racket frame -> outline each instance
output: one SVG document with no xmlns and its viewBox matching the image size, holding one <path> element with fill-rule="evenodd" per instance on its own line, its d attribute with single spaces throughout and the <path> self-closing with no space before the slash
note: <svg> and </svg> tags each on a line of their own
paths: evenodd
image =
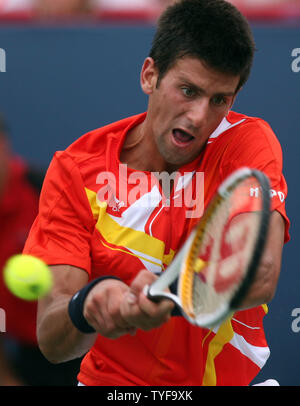
<svg viewBox="0 0 300 406">
<path fill-rule="evenodd" d="M 172 262 L 165 271 L 161 273 L 158 279 L 144 288 L 144 292 L 147 297 L 154 301 L 159 301 L 163 299 L 170 299 L 179 307 L 184 317 L 191 323 L 200 327 L 212 328 L 213 327 L 232 315 L 239 306 L 247 293 L 256 274 L 265 246 L 270 218 L 270 185 L 267 176 L 258 170 L 244 167 L 232 173 L 219 187 L 208 207 L 198 224 L 192 231 L 181 249 L 180 249 Z M 258 236 L 253 252 L 252 258 L 250 262 L 244 279 L 237 291 L 229 302 L 224 302 L 215 313 L 199 317 L 192 317 L 182 308 L 182 301 L 178 295 L 170 292 L 164 292 L 178 277 L 177 291 L 180 292 L 184 283 L 183 279 L 188 274 L 185 272 L 186 260 L 189 255 L 195 235 L 200 228 L 204 229 L 211 215 L 211 213 L 219 203 L 230 196 L 232 190 L 241 182 L 251 176 L 255 177 L 260 182 L 260 192 L 262 195 L 262 220 L 259 227 Z"/>
</svg>

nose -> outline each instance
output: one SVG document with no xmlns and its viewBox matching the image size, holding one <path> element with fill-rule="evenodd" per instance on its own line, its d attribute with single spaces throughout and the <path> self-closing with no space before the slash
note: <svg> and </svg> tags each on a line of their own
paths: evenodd
<svg viewBox="0 0 300 406">
<path fill-rule="evenodd" d="M 207 123 L 209 115 L 209 111 L 210 107 L 209 99 L 205 97 L 203 97 L 190 103 L 188 112 L 187 113 L 187 118 L 192 126 L 197 129 L 202 127 Z"/>
</svg>

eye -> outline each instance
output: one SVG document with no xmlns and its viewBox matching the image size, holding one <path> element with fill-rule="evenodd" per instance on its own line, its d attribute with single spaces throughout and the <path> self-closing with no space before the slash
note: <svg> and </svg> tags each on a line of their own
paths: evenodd
<svg viewBox="0 0 300 406">
<path fill-rule="evenodd" d="M 195 90 L 190 87 L 182 87 L 181 89 L 183 93 L 186 97 L 190 98 L 194 96 L 195 96 L 196 93 Z"/>
<path fill-rule="evenodd" d="M 225 97 L 221 95 L 217 95 L 212 98 L 212 103 L 216 106 L 220 106 L 225 105 L 227 104 L 227 100 L 226 97 Z"/>
</svg>

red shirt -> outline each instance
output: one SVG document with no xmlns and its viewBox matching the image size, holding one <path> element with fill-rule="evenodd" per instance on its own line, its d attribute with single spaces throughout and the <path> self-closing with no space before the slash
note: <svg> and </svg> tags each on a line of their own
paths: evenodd
<svg viewBox="0 0 300 406">
<path fill-rule="evenodd" d="M 120 165 L 119 155 L 128 130 L 145 119 L 144 113 L 93 131 L 83 136 L 63 152 L 57 152 L 48 171 L 41 196 L 40 211 L 32 229 L 24 251 L 41 258 L 49 264 L 69 264 L 86 270 L 91 279 L 104 275 L 117 275 L 128 285 L 142 268 L 155 272 L 160 271 L 169 264 L 198 218 L 186 216 L 187 207 L 168 203 L 158 183 L 149 172 L 136 171 Z M 78 380 L 87 385 L 248 385 L 264 364 L 270 353 L 265 339 L 262 322 L 267 306 L 260 306 L 254 309 L 238 312 L 233 317 L 214 330 L 203 329 L 191 325 L 182 317 L 174 317 L 161 327 L 147 332 L 139 330 L 135 336 L 127 335 L 112 341 L 99 335 L 96 343 L 83 360 Z M 198 193 L 196 181 L 198 172 L 204 172 L 204 207 L 208 203 L 218 186 L 232 171 L 243 165 L 262 170 L 269 176 L 273 192 L 272 209 L 280 211 L 286 222 L 285 241 L 289 239 L 288 229 L 289 222 L 285 212 L 285 199 L 287 188 L 282 172 L 281 148 L 270 127 L 262 120 L 231 112 L 211 136 L 205 149 L 196 160 L 180 168 L 169 200 L 175 202 L 181 190 L 192 190 L 192 196 Z M 142 179 L 145 188 L 137 187 L 137 179 Z M 102 204 L 110 197 L 109 205 Z M 109 177 L 110 189 L 106 188 Z"/>
<path fill-rule="evenodd" d="M 18 158 L 14 158 L 10 163 L 9 176 L 3 195 L 0 200 L 0 222 L 1 226 L 0 231 L 0 269 L 2 270 L 8 258 L 15 254 L 21 253 L 28 235 L 29 230 L 37 214 L 38 210 L 39 193 L 29 182 L 26 177 L 27 166 Z M 6 316 L 6 333 L 10 334 L 16 338 L 28 344 L 32 344 L 36 345 L 36 302 L 27 302 L 18 298 L 9 292 L 3 280 L 3 276 L 1 272 L 0 283 L 0 308 L 4 309 Z"/>
</svg>

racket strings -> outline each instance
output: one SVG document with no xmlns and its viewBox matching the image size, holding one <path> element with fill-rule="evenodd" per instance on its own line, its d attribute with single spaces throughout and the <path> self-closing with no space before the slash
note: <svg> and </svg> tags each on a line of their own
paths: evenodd
<svg viewBox="0 0 300 406">
<path fill-rule="evenodd" d="M 211 308 L 213 303 L 215 303 L 214 293 L 210 281 L 204 281 L 205 276 L 202 270 L 207 267 L 212 267 L 213 263 L 213 258 L 210 259 L 209 264 L 205 259 L 205 250 L 210 244 L 214 231 L 216 221 L 220 225 L 228 212 L 228 208 L 229 202 L 217 196 L 214 201 L 202 222 L 200 227 L 197 228 L 193 243 L 191 247 L 190 252 L 186 260 L 186 267 L 182 275 L 184 277 L 181 286 L 181 295 L 183 310 L 192 317 L 203 311 L 203 305 L 205 302 L 205 307 Z M 197 267 L 200 258 L 202 265 L 200 271 Z"/>
<path fill-rule="evenodd" d="M 223 200 L 218 202 L 218 207 L 208 223 L 205 232 L 199 240 L 197 245 L 198 245 L 194 252 L 194 256 L 191 260 L 191 266 L 190 271 L 193 276 L 192 299 L 190 312 L 196 315 L 204 311 L 209 313 L 213 311 L 217 302 L 217 296 L 214 285 L 215 276 L 219 259 L 220 246 L 221 242 L 220 235 L 218 231 L 221 227 L 224 227 L 230 208 L 230 200 Z M 206 263 L 205 274 L 202 269 L 202 273 L 195 274 L 192 263 L 197 261 L 197 257 L 209 259 Z M 210 254 L 205 253 L 208 248 L 210 248 Z"/>
</svg>

